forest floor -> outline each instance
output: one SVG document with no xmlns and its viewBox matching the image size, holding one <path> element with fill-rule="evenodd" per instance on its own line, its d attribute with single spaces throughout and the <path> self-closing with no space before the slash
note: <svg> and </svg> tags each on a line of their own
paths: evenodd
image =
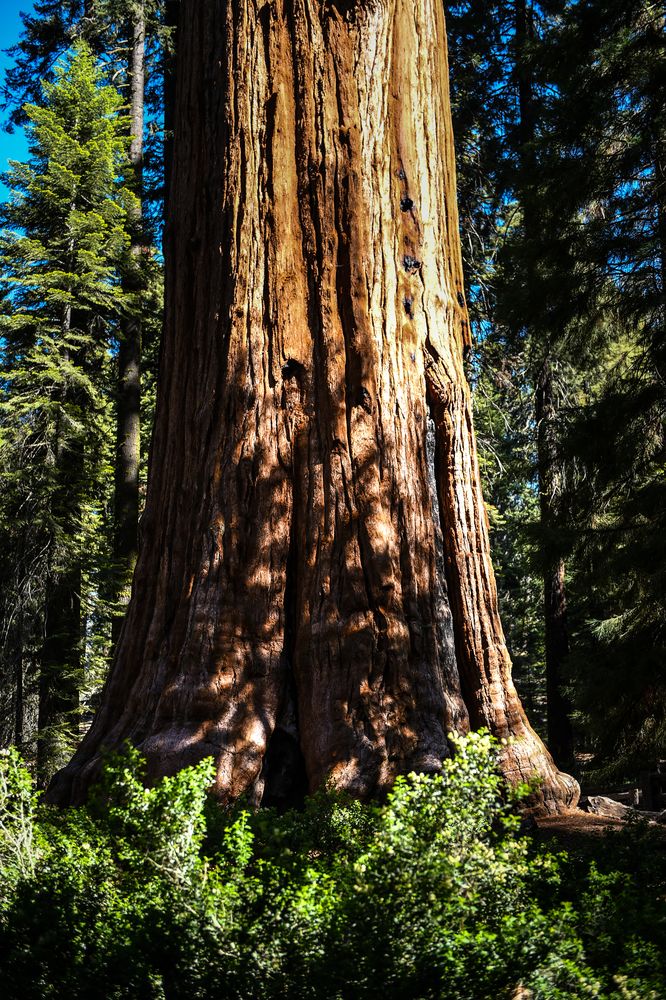
<svg viewBox="0 0 666 1000">
<path fill-rule="evenodd" d="M 618 832 L 633 825 L 633 821 L 597 816 L 577 808 L 561 814 L 536 818 L 536 834 L 539 839 L 556 839 L 563 849 L 578 851 L 585 848 L 586 844 L 592 849 L 598 848 L 598 840 L 610 832 Z M 650 829 L 655 831 L 662 841 L 664 850 L 666 850 L 666 826 L 651 822 Z"/>
<path fill-rule="evenodd" d="M 609 830 L 619 830 L 626 826 L 626 821 L 619 819 L 614 819 L 594 815 L 579 809 L 573 809 L 561 814 L 539 817 L 536 821 L 538 832 L 547 836 L 554 835 L 558 840 L 570 837 L 578 838 L 583 836 L 594 837 L 602 836 Z"/>
</svg>

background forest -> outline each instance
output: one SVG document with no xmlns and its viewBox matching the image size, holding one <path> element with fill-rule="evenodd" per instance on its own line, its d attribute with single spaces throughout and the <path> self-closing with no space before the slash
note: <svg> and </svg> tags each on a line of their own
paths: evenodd
<svg viewBox="0 0 666 1000">
<path fill-rule="evenodd" d="M 633 773 L 664 750 L 664 516 L 666 512 L 664 430 L 664 196 L 665 43 L 663 11 L 656 3 L 529 3 L 509 5 L 478 3 L 448 7 L 451 54 L 463 246 L 477 346 L 470 363 L 505 627 L 524 699 L 537 720 L 546 707 L 549 744 L 558 759 L 570 762 L 573 748 L 594 755 L 594 766 L 619 775 Z"/>
<path fill-rule="evenodd" d="M 0 963 L 4 996 L 12 997 L 344 997 L 658 1000 L 666 994 L 664 830 L 630 825 L 610 840 L 578 842 L 568 854 L 527 835 L 517 810 L 531 789 L 507 787 L 496 766 L 501 747 L 485 732 L 450 738 L 456 752 L 437 775 L 400 777 L 384 801 L 366 805 L 323 790 L 294 811 L 221 809 L 205 796 L 213 774 L 210 759 L 145 789 L 143 762 L 135 750 L 111 758 L 86 807 L 61 810 L 43 804 L 40 794 L 90 724 L 121 629 L 137 553 L 155 398 L 163 304 L 163 237 L 169 232 L 169 175 L 178 0 L 37 0 L 27 11 L 1 88 L 6 127 L 26 130 L 28 157 L 10 164 L 0 215 Z M 524 706 L 558 761 L 590 788 L 636 784 L 666 756 L 666 11 L 646 0 L 473 1 L 446 4 L 461 232 L 474 344 L 467 357 L 504 626 Z"/>
</svg>

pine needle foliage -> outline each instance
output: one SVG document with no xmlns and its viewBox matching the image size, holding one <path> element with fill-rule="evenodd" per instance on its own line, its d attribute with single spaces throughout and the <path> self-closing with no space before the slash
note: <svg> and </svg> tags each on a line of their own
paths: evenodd
<svg viewBox="0 0 666 1000">
<path fill-rule="evenodd" d="M 666 215 L 666 35 L 663 6 L 640 0 L 531 0 L 497 10 L 495 4 L 450 3 L 448 24 L 454 64 L 452 87 L 466 268 L 477 344 L 470 368 L 505 624 L 513 653 L 528 648 L 527 662 L 538 675 L 544 632 L 540 598 L 534 582 L 543 553 L 565 559 L 571 654 L 566 670 L 581 741 L 598 755 L 598 764 L 628 776 L 666 754 L 666 653 L 663 626 L 666 611 L 664 493 L 666 396 L 664 390 Z M 537 465 L 538 426 L 532 400 L 544 363 L 549 367 L 555 406 L 547 424 L 557 468 L 557 492 L 549 524 L 539 523 Z M 527 32 L 518 38 L 516 14 L 522 8 Z M 527 621 L 531 622 L 528 644 L 519 638 Z M 521 80 L 523 109 L 528 111 L 527 131 L 521 119 Z"/>
<path fill-rule="evenodd" d="M 25 106 L 30 155 L 27 163 L 14 163 L 6 179 L 12 195 L 3 210 L 4 227 L 0 241 L 0 263 L 4 306 L 0 322 L 2 363 L 0 409 L 0 465 L 3 480 L 0 521 L 9 551 L 16 556 L 14 578 L 4 594 L 5 639 L 19 616 L 23 623 L 22 646 L 32 651 L 40 666 L 40 708 L 45 728 L 75 730 L 82 663 L 86 660 L 80 633 L 81 601 L 86 602 L 84 584 L 105 518 L 111 453 L 110 339 L 125 307 L 117 273 L 130 246 L 125 224 L 133 197 L 119 181 L 127 143 L 119 93 L 106 83 L 87 44 L 79 41 L 56 68 L 54 82 L 44 82 L 42 103 Z"/>
</svg>

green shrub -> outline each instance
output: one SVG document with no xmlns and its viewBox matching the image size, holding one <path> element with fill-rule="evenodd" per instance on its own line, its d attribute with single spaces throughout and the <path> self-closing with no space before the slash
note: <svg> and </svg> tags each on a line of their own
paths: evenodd
<svg viewBox="0 0 666 1000">
<path fill-rule="evenodd" d="M 133 750 L 110 761 L 88 808 L 60 811 L 37 803 L 30 780 L 14 752 L 0 758 L 0 974 L 5 998 L 278 998 L 449 998 L 477 1000 L 510 998 L 520 983 L 537 1000 L 592 997 L 614 1000 L 665 996 L 664 865 L 648 863 L 659 849 L 638 832 L 602 852 L 616 867 L 545 851 L 518 834 L 515 802 L 495 768 L 496 744 L 486 733 L 455 740 L 456 753 L 439 775 L 399 778 L 384 805 L 362 805 L 326 791 L 310 798 L 302 811 L 278 815 L 273 811 L 221 810 L 207 799 L 213 764 L 208 760 L 146 790 L 140 756 Z"/>
<path fill-rule="evenodd" d="M 35 823 L 35 814 L 37 798 L 30 775 L 22 763 L 19 753 L 14 747 L 2 752 L 0 761 L 0 909 L 10 905 L 17 885 L 22 880 L 34 877 L 37 861 L 42 852 L 38 828 Z"/>
</svg>

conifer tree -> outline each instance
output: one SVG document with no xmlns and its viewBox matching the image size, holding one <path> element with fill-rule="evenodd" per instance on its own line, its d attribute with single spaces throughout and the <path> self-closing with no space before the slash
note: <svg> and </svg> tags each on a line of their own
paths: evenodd
<svg viewBox="0 0 666 1000">
<path fill-rule="evenodd" d="M 468 299 L 475 342 L 468 369 L 473 388 L 485 491 L 489 507 L 502 612 L 519 688 L 537 723 L 544 723 L 545 623 L 543 596 L 543 562 L 538 556 L 536 525 L 541 517 L 538 501 L 537 425 L 534 401 L 541 340 L 538 329 L 530 322 L 530 305 L 536 296 L 521 293 L 536 275 L 538 248 L 533 232 L 530 248 L 525 254 L 526 195 L 539 184 L 533 145 L 525 141 L 527 105 L 533 119 L 544 97 L 533 81 L 535 69 L 524 32 L 517 30 L 534 11 L 521 4 L 457 1 L 447 5 L 447 19 L 452 57 L 452 102 L 456 143 L 463 252 Z"/>
<path fill-rule="evenodd" d="M 664 559 L 663 538 L 664 396 L 663 392 L 664 294 L 663 161 L 665 53 L 664 10 L 640 0 L 579 0 L 565 5 L 557 2 L 512 5 L 524 20 L 521 39 L 499 10 L 484 24 L 480 5 L 454 4 L 449 24 L 454 51 L 465 56 L 468 74 L 458 73 L 457 132 L 462 198 L 471 190 L 472 233 L 486 232 L 485 240 L 468 241 L 468 279 L 479 342 L 471 373 L 476 385 L 476 412 L 495 517 L 495 545 L 508 637 L 517 636 L 525 605 L 508 597 L 512 578 L 527 595 L 526 525 L 539 471 L 542 485 L 539 533 L 533 536 L 561 584 L 563 560 L 567 558 L 572 654 L 560 657 L 560 687 L 570 690 L 604 760 L 664 754 L 665 692 L 658 666 L 663 660 Z M 540 406 L 527 420 L 521 402 L 534 394 Z M 469 162 L 469 136 L 488 139 L 477 143 L 478 160 Z"/>
<path fill-rule="evenodd" d="M 602 762 L 633 771 L 666 752 L 666 684 L 662 675 L 666 646 L 663 625 L 666 603 L 666 521 L 666 394 L 664 390 L 665 270 L 663 149 L 666 135 L 666 36 L 663 6 L 641 0 L 583 0 L 569 8 L 549 41 L 548 66 L 557 96 L 546 141 L 552 210 L 570 222 L 552 244 L 553 270 L 559 271 L 562 316 L 578 334 L 571 345 L 587 387 L 568 417 L 572 474 L 568 517 L 574 544 L 574 582 L 579 606 L 577 648 L 572 665 L 578 700 Z M 564 284 L 561 246 L 566 242 L 574 263 Z"/>
<path fill-rule="evenodd" d="M 109 337 L 124 305 L 118 277 L 119 265 L 129 249 L 126 219 L 133 209 L 134 197 L 117 182 L 126 151 L 120 95 L 104 81 L 87 44 L 78 42 L 71 55 L 57 65 L 53 83 L 44 82 L 42 104 L 26 106 L 30 155 L 28 163 L 14 163 L 7 179 L 12 196 L 5 208 L 0 260 L 4 287 L 1 462 L 8 491 L 3 495 L 4 523 L 20 529 L 17 547 L 40 551 L 40 559 L 31 566 L 36 579 L 18 581 L 19 592 L 28 588 L 34 598 L 30 610 L 35 651 L 39 666 L 39 768 L 42 781 L 61 758 L 60 738 L 76 729 L 82 662 L 81 604 L 87 561 L 105 502 L 106 464 L 110 459 Z"/>
<path fill-rule="evenodd" d="M 62 6 L 50 0 L 38 0 L 33 15 L 23 15 L 24 30 L 20 41 L 10 50 L 15 62 L 6 73 L 5 104 L 14 123 L 21 122 L 24 116 L 22 101 L 40 86 L 34 71 L 36 63 L 48 79 L 60 54 L 66 51 L 76 37 L 87 40 L 104 63 L 108 74 L 120 91 L 127 107 L 128 157 L 123 169 L 127 186 L 135 196 L 129 229 L 133 251 L 126 256 L 120 278 L 127 301 L 116 344 L 116 448 L 114 457 L 113 532 L 113 559 L 108 586 L 115 643 L 124 617 L 137 550 L 140 495 L 142 366 L 147 368 L 147 391 L 150 398 L 155 377 L 154 346 L 149 340 L 157 334 L 150 319 L 156 291 L 156 266 L 152 247 L 156 221 L 160 217 L 163 189 L 164 130 L 156 127 L 163 114 L 163 78 L 158 69 L 167 56 L 172 30 L 163 23 L 171 16 L 157 0 L 69 0 Z M 144 349 L 149 363 L 141 365 Z"/>
</svg>

